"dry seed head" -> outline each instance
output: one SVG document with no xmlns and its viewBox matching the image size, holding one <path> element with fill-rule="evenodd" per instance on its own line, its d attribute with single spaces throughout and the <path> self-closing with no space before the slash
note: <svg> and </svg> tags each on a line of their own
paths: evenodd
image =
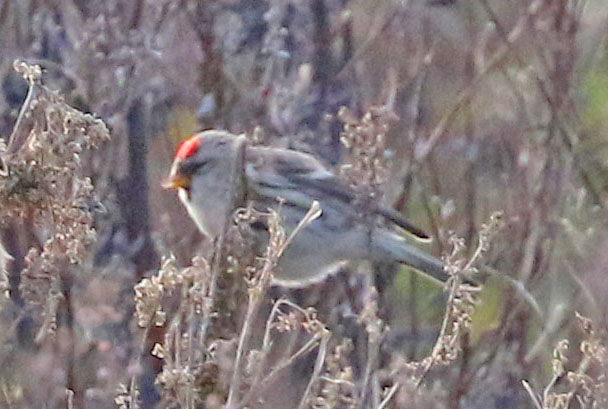
<svg viewBox="0 0 608 409">
<path fill-rule="evenodd" d="M 285 313 L 280 310 L 277 315 L 276 322 L 272 325 L 277 331 L 282 333 L 284 332 L 288 332 L 296 330 L 300 325 L 300 321 L 297 316 L 295 312 L 290 311 L 289 313 Z"/>
<path fill-rule="evenodd" d="M 157 342 L 158 343 L 155 343 L 150 354 L 160 359 L 163 359 L 165 356 L 165 352 L 164 348 L 162 344 Z"/>
<path fill-rule="evenodd" d="M 197 390 L 195 383 L 196 378 L 194 373 L 192 373 L 190 369 L 186 367 L 172 369 L 165 366 L 162 371 L 157 377 L 155 382 L 163 391 L 163 397 L 171 397 L 177 401 L 178 401 L 193 391 Z"/>
<path fill-rule="evenodd" d="M 132 396 L 131 392 L 127 386 L 121 382 L 118 386 L 114 400 L 115 404 L 117 405 L 119 409 L 134 409 L 138 407 L 138 402 L 132 402 Z M 136 389 L 134 394 L 137 400 L 139 400 L 140 394 L 138 389 Z"/>
<path fill-rule="evenodd" d="M 336 346 L 331 354 L 326 358 L 325 363 L 326 370 L 320 378 L 317 393 L 312 403 L 312 407 L 316 409 L 335 408 L 354 408 L 358 402 L 357 397 L 357 389 L 353 379 L 353 370 L 348 361 L 348 355 L 352 352 L 353 348 L 352 341 L 348 338 L 344 338 L 342 342 Z"/>
<path fill-rule="evenodd" d="M 569 394 L 565 393 L 559 394 L 551 393 L 547 395 L 546 402 L 544 402 L 544 408 L 549 409 L 567 409 L 567 404 L 569 400 Z"/>
<path fill-rule="evenodd" d="M 340 169 L 341 173 L 357 193 L 363 203 L 367 200 L 381 196 L 380 188 L 388 178 L 388 164 L 384 154 L 385 150 L 384 137 L 388 127 L 385 116 L 375 115 L 368 111 L 359 121 L 347 107 L 341 107 L 337 117 L 345 123 L 340 138 L 342 143 L 347 149 L 349 154 L 347 159 Z"/>
<path fill-rule="evenodd" d="M 85 148 L 92 148 L 100 142 L 109 139 L 109 133 L 102 121 L 71 107 L 56 93 L 45 87 L 41 81 L 42 71 L 39 66 L 32 66 L 16 60 L 14 67 L 30 85 L 28 98 L 16 123 L 8 146 L 0 142 L 0 222 L 17 217 L 31 219 L 34 225 L 46 234 L 46 238 L 41 251 L 29 249 L 21 279 L 20 290 L 30 307 L 44 310 L 43 328 L 52 329 L 55 307 L 51 291 L 61 276 L 71 274 L 71 265 L 82 263 L 88 256 L 87 248 L 95 240 L 96 234 L 93 225 L 92 205 L 94 195 L 91 180 L 83 175 L 81 169 L 81 156 Z"/>
</svg>

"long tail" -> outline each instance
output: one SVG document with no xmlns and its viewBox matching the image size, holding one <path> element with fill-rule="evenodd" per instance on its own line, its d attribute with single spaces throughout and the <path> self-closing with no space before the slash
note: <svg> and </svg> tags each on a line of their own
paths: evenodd
<svg viewBox="0 0 608 409">
<path fill-rule="evenodd" d="M 443 283 L 448 279 L 448 275 L 444 272 L 444 263 L 437 258 L 413 246 L 406 243 L 405 239 L 397 234 L 390 231 L 377 229 L 374 233 L 372 239 L 372 258 L 377 261 L 394 261 L 405 264 L 414 268 Z"/>
</svg>

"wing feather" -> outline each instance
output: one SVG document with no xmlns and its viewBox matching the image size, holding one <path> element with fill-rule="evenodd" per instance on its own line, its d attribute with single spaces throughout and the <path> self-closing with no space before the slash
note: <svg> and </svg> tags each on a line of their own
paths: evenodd
<svg viewBox="0 0 608 409">
<path fill-rule="evenodd" d="M 263 147 L 253 147 L 249 149 L 247 160 L 246 172 L 250 190 L 260 197 L 275 200 L 278 196 L 292 205 L 308 208 L 314 200 L 319 200 L 323 206 L 322 198 L 329 198 L 347 205 L 355 200 L 356 196 L 352 189 L 314 157 L 307 154 L 291 150 Z M 391 208 L 381 205 L 373 205 L 372 211 L 417 237 L 426 240 L 430 238 L 426 233 L 412 224 L 398 212 Z"/>
</svg>

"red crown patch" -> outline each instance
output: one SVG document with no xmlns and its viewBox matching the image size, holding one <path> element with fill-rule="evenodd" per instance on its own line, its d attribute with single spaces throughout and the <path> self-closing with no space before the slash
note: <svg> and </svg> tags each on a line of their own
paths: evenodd
<svg viewBox="0 0 608 409">
<path fill-rule="evenodd" d="M 187 139 L 180 143 L 177 149 L 175 156 L 178 159 L 185 159 L 191 156 L 196 153 L 200 145 L 200 138 L 192 137 Z"/>
</svg>

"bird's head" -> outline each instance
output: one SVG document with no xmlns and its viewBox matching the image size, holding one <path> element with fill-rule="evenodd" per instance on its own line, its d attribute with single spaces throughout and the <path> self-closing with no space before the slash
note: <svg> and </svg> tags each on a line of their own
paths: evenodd
<svg viewBox="0 0 608 409">
<path fill-rule="evenodd" d="M 196 183 L 198 179 L 203 180 L 211 173 L 212 169 L 217 167 L 230 153 L 230 143 L 232 139 L 232 135 L 218 131 L 205 131 L 196 134 L 183 141 L 177 148 L 168 178 L 162 184 L 164 188 L 171 189 L 183 190 L 189 193 Z"/>
<path fill-rule="evenodd" d="M 204 167 L 204 163 L 198 158 L 202 155 L 201 149 L 203 142 L 201 135 L 197 134 L 181 142 L 176 151 L 168 178 L 162 183 L 163 187 L 169 189 L 183 189 L 189 191 L 193 177 L 200 169 Z"/>
<path fill-rule="evenodd" d="M 203 233 L 214 238 L 223 231 L 226 219 L 231 217 L 236 205 L 234 193 L 235 173 L 242 174 L 236 170 L 244 155 L 244 136 L 237 136 L 224 131 L 208 130 L 197 134 L 182 142 L 177 148 L 169 175 L 163 183 L 163 187 L 177 190 L 180 199 L 185 206 L 189 214 Z"/>
</svg>

